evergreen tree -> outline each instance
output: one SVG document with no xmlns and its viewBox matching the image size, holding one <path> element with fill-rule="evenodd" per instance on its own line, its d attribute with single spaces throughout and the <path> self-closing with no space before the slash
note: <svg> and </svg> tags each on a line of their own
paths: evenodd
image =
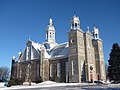
<svg viewBox="0 0 120 90">
<path fill-rule="evenodd" d="M 110 82 L 111 80 L 115 82 L 120 82 L 120 48 L 118 44 L 116 42 L 115 45 L 114 43 L 111 51 L 110 56 L 110 57 L 108 61 L 109 62 L 108 71 L 108 77 L 110 78 Z"/>
</svg>

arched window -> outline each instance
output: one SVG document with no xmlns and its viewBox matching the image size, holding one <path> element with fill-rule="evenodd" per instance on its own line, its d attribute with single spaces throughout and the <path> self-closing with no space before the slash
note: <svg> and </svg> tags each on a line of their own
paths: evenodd
<svg viewBox="0 0 120 90">
<path fill-rule="evenodd" d="M 26 54 L 26 60 L 31 60 L 31 46 L 27 46 L 27 50 L 26 52 L 27 56 Z"/>
<path fill-rule="evenodd" d="M 68 69 L 68 63 L 67 61 L 65 66 L 66 78 L 66 82 L 68 82 L 68 72 L 69 74 Z"/>
<path fill-rule="evenodd" d="M 74 24 L 72 24 L 72 29 L 74 26 Z"/>
<path fill-rule="evenodd" d="M 97 36 L 99 35 L 95 34 L 95 37 L 98 38 Z"/>
<path fill-rule="evenodd" d="M 76 63 L 73 59 L 73 61 L 71 61 L 72 69 L 72 75 L 76 74 L 75 73 L 75 69 Z"/>
<path fill-rule="evenodd" d="M 50 64 L 50 77 L 53 77 L 53 64 Z"/>
<path fill-rule="evenodd" d="M 77 23 L 75 23 L 75 28 L 77 28 Z"/>
<path fill-rule="evenodd" d="M 61 75 L 61 64 L 59 63 L 57 63 L 57 76 L 60 77 Z"/>
<path fill-rule="evenodd" d="M 48 33 L 47 31 L 46 39 L 48 39 Z"/>
<path fill-rule="evenodd" d="M 19 78 L 21 78 L 22 72 L 22 68 L 20 68 L 20 74 Z"/>
<path fill-rule="evenodd" d="M 101 68 L 101 73 L 104 77 L 104 67 L 102 63 Z"/>
<path fill-rule="evenodd" d="M 39 64 L 37 62 L 36 67 L 36 77 L 39 77 Z"/>
<path fill-rule="evenodd" d="M 29 63 L 26 68 L 26 80 L 28 80 L 30 76 L 30 72 L 31 66 Z"/>
<path fill-rule="evenodd" d="M 66 69 L 66 75 L 68 75 L 68 62 L 66 62 L 65 71 Z"/>
</svg>

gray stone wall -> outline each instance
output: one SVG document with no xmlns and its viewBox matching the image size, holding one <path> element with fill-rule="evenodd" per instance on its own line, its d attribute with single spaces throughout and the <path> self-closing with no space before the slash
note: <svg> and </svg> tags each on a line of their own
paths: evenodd
<svg viewBox="0 0 120 90">
<path fill-rule="evenodd" d="M 94 46 L 95 50 L 94 48 L 95 52 L 95 56 L 96 64 L 97 78 L 101 80 L 106 80 L 105 66 L 104 57 L 103 51 L 102 40 L 98 39 L 99 40 L 94 40 L 93 44 L 94 42 Z"/>
<path fill-rule="evenodd" d="M 48 81 L 49 79 L 49 60 L 48 59 L 44 59 L 43 64 L 43 81 Z"/>
<path fill-rule="evenodd" d="M 84 33 L 82 31 L 78 30 L 73 30 L 75 31 L 71 31 L 68 33 L 69 41 L 69 81 L 72 82 L 81 82 L 81 80 L 84 80 L 85 76 L 84 78 L 85 73 L 84 69 L 85 65 L 84 67 L 85 63 L 85 55 L 84 40 Z M 72 64 L 72 62 L 75 62 L 76 63 L 75 68 L 72 69 L 72 67 L 74 67 Z M 75 71 L 74 76 L 72 73 L 74 72 L 71 70 L 75 69 Z"/>
<path fill-rule="evenodd" d="M 49 64 L 51 65 L 52 63 L 53 67 L 53 71 L 52 69 L 53 72 L 53 76 L 51 78 L 49 73 L 49 76 L 51 81 L 60 82 L 66 82 L 66 69 L 65 65 L 66 67 L 66 62 L 68 62 L 68 58 L 60 58 L 62 59 L 49 60 Z M 60 63 L 60 77 L 57 76 L 57 64 Z M 50 70 L 49 69 L 49 71 L 50 71 Z"/>
<path fill-rule="evenodd" d="M 39 60 L 30 60 L 32 61 L 18 62 L 16 64 L 15 63 L 13 67 L 14 67 L 13 73 L 14 73 L 13 77 L 15 77 L 15 78 L 23 81 L 27 81 L 32 80 L 30 81 L 35 82 L 41 79 L 40 78 L 37 74 L 40 72 L 37 72 L 37 68 L 40 68 L 36 66 L 39 66 L 36 64 L 39 64 Z M 26 71 L 29 69 L 29 72 Z M 28 66 L 29 64 L 29 68 Z M 28 74 L 28 78 L 27 76 Z"/>
</svg>

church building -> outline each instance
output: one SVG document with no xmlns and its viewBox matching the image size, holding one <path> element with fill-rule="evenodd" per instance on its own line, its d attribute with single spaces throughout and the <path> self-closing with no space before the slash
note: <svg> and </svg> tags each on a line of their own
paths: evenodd
<svg viewBox="0 0 120 90">
<path fill-rule="evenodd" d="M 91 81 L 102 80 L 106 80 L 105 66 L 104 61 L 104 55 L 102 41 L 99 34 L 100 34 L 99 29 L 96 27 L 93 28 L 91 33 L 88 26 L 86 32 L 84 32 L 81 27 L 80 22 L 80 21 L 78 16 L 74 15 L 71 20 L 70 25 L 70 29 L 68 33 L 68 42 L 58 44 L 55 39 L 56 32 L 55 28 L 53 24 L 52 18 L 50 18 L 48 26 L 46 28 L 46 41 L 40 44 L 33 41 L 29 39 L 26 43 L 26 46 L 23 52 L 21 50 L 18 54 L 18 59 L 17 61 L 14 55 L 12 58 L 11 77 L 15 79 L 22 80 L 23 82 L 27 82 L 31 81 L 32 82 L 47 81 L 49 80 L 57 82 L 76 82 L 76 83 L 80 82 Z"/>
</svg>

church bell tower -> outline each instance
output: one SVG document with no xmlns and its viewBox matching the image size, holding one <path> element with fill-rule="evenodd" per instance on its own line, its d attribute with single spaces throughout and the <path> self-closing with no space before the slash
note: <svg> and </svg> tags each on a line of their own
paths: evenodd
<svg viewBox="0 0 120 90">
<path fill-rule="evenodd" d="M 93 28 L 93 33 L 94 41 L 93 39 L 95 50 L 95 57 L 96 65 L 96 69 L 97 79 L 100 80 L 106 80 L 105 66 L 104 59 L 103 47 L 103 43 L 99 35 L 99 29 L 96 27 Z"/>
<path fill-rule="evenodd" d="M 71 21 L 71 29 L 69 33 L 68 32 L 69 46 L 69 54 L 68 58 L 69 62 L 68 60 L 69 64 L 69 82 L 81 82 L 83 80 L 84 72 L 83 70 L 84 66 L 85 57 L 84 44 L 84 33 L 80 27 L 80 22 L 79 17 L 78 17 L 75 15 L 74 15 Z"/>
<path fill-rule="evenodd" d="M 55 27 L 53 25 L 53 21 L 51 17 L 49 20 L 49 24 L 46 29 L 46 41 L 49 43 L 55 43 Z"/>
</svg>

